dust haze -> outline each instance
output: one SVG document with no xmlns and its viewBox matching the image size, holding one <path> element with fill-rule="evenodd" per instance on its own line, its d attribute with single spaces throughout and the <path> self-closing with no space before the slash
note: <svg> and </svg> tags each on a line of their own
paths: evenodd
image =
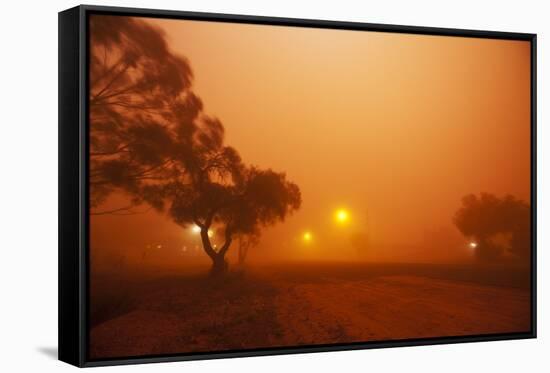
<svg viewBox="0 0 550 373">
<path fill-rule="evenodd" d="M 105 16 L 92 16 L 90 26 L 90 245 L 91 357 L 98 358 L 463 335 L 521 332 L 530 331 L 530 62 L 530 44 L 522 41 L 482 39 Z"/>
</svg>

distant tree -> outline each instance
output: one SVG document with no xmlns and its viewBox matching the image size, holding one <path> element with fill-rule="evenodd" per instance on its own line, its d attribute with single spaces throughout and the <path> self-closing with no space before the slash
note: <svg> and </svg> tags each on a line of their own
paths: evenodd
<svg viewBox="0 0 550 373">
<path fill-rule="evenodd" d="M 190 152 L 199 128 L 210 124 L 210 119 L 202 114 L 202 102 L 192 91 L 192 71 L 186 59 L 171 52 L 161 30 L 140 19 L 100 15 L 90 17 L 90 66 L 89 89 L 90 131 L 89 142 L 90 168 L 89 173 L 92 214 L 113 213 L 131 213 L 133 206 L 146 202 L 157 208 L 161 208 L 163 200 L 159 191 L 166 180 L 177 175 L 181 177 L 192 158 Z M 132 204 L 108 211 L 97 209 L 114 190 L 120 190 L 132 197 Z"/>
<path fill-rule="evenodd" d="M 531 212 L 530 205 L 511 196 L 507 196 L 503 202 L 503 212 L 508 214 L 508 230 L 511 234 L 510 247 L 510 253 L 524 261 L 530 259 L 531 249 Z"/>
<path fill-rule="evenodd" d="M 510 254 L 522 259 L 528 258 L 530 253 L 530 205 L 510 195 L 500 198 L 488 193 L 483 193 L 478 197 L 472 194 L 465 196 L 462 200 L 462 206 L 455 214 L 453 221 L 463 235 L 477 242 L 476 253 L 477 257 L 481 260 L 489 261 L 501 259 L 505 254 L 502 248 L 495 244 L 492 238 L 499 234 L 507 234 L 511 235 L 510 246 Z"/>
<path fill-rule="evenodd" d="M 235 150 L 229 147 L 224 147 L 211 142 L 209 147 L 200 152 L 193 170 L 192 184 L 175 183 L 170 188 L 169 193 L 171 201 L 169 212 L 175 222 L 183 226 L 195 224 L 199 227 L 203 249 L 212 261 L 212 274 L 219 274 L 226 271 L 227 265 L 225 256 L 235 237 L 252 239 L 259 234 L 259 229 L 283 220 L 291 213 L 300 207 L 301 197 L 298 186 L 287 180 L 285 174 L 245 166 Z M 219 247 L 214 247 L 208 233 L 212 226 L 217 226 L 217 231 L 222 232 L 225 242 Z"/>
<path fill-rule="evenodd" d="M 241 234 L 237 236 L 238 252 L 237 263 L 240 267 L 244 265 L 250 249 L 258 245 L 260 236 L 259 231 L 257 233 Z"/>
</svg>

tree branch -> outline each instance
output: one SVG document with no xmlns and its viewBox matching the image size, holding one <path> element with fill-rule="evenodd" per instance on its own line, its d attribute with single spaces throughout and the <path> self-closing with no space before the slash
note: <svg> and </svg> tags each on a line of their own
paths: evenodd
<svg viewBox="0 0 550 373">
<path fill-rule="evenodd" d="M 218 253 L 221 257 L 224 257 L 230 246 L 232 242 L 232 232 L 231 228 L 227 227 L 226 226 L 225 233 L 225 242 L 224 244 Z"/>
<path fill-rule="evenodd" d="M 203 245 L 203 248 L 207 255 L 213 260 L 215 260 L 217 256 L 217 253 L 213 249 L 209 239 L 208 234 L 209 227 L 205 226 L 204 225 L 201 229 L 200 234 Z"/>
<path fill-rule="evenodd" d="M 129 144 L 127 144 L 125 145 L 120 147 L 113 151 L 109 152 L 94 152 L 90 151 L 90 156 L 104 156 L 113 155 L 126 151 L 127 147 L 128 149 Z"/>
<path fill-rule="evenodd" d="M 133 211 L 132 209 L 136 207 L 137 206 L 131 205 L 127 206 L 114 209 L 95 212 L 90 211 L 90 215 L 121 215 L 119 216 L 126 215 L 133 215 L 142 214 L 146 213 L 151 210 L 151 207 L 150 207 L 143 211 Z"/>
<path fill-rule="evenodd" d="M 93 102 L 98 100 L 104 92 L 106 92 L 119 77 L 127 71 L 130 66 L 131 65 L 127 64 L 122 68 L 118 72 L 114 74 L 113 78 L 96 94 L 94 95 L 90 101 L 93 103 Z"/>
</svg>

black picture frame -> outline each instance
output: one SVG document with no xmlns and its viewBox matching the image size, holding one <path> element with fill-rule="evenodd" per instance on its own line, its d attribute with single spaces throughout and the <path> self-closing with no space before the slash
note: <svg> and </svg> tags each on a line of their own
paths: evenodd
<svg viewBox="0 0 550 373">
<path fill-rule="evenodd" d="M 58 249 L 59 261 L 59 320 L 59 360 L 81 367 L 239 357 L 348 350 L 408 346 L 536 338 L 537 282 L 536 236 L 537 216 L 536 123 L 537 96 L 536 85 L 536 34 L 377 24 L 349 22 L 252 16 L 161 10 L 81 5 L 59 13 L 59 71 L 59 245 Z M 529 41 L 531 46 L 531 229 L 532 238 L 531 259 L 531 328 L 529 332 L 415 339 L 328 345 L 322 345 L 184 354 L 128 357 L 118 359 L 90 360 L 87 355 L 88 339 L 88 234 L 88 185 L 87 181 L 88 151 L 87 95 L 88 91 L 88 17 L 92 14 L 103 14 L 252 24 L 385 32 L 430 35 L 436 35 Z"/>
</svg>

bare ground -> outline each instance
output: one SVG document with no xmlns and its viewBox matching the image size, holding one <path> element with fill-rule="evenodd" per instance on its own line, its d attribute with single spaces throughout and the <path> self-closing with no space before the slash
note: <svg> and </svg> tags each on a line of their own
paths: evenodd
<svg viewBox="0 0 550 373">
<path fill-rule="evenodd" d="M 450 266 L 364 265 L 296 265 L 292 266 L 274 266 L 232 275 L 222 280 L 210 279 L 204 276 L 147 276 L 137 279 L 119 278 L 92 289 L 90 358 L 100 358 L 258 348 L 367 341 L 528 331 L 530 327 L 530 296 L 525 271 Z"/>
</svg>

